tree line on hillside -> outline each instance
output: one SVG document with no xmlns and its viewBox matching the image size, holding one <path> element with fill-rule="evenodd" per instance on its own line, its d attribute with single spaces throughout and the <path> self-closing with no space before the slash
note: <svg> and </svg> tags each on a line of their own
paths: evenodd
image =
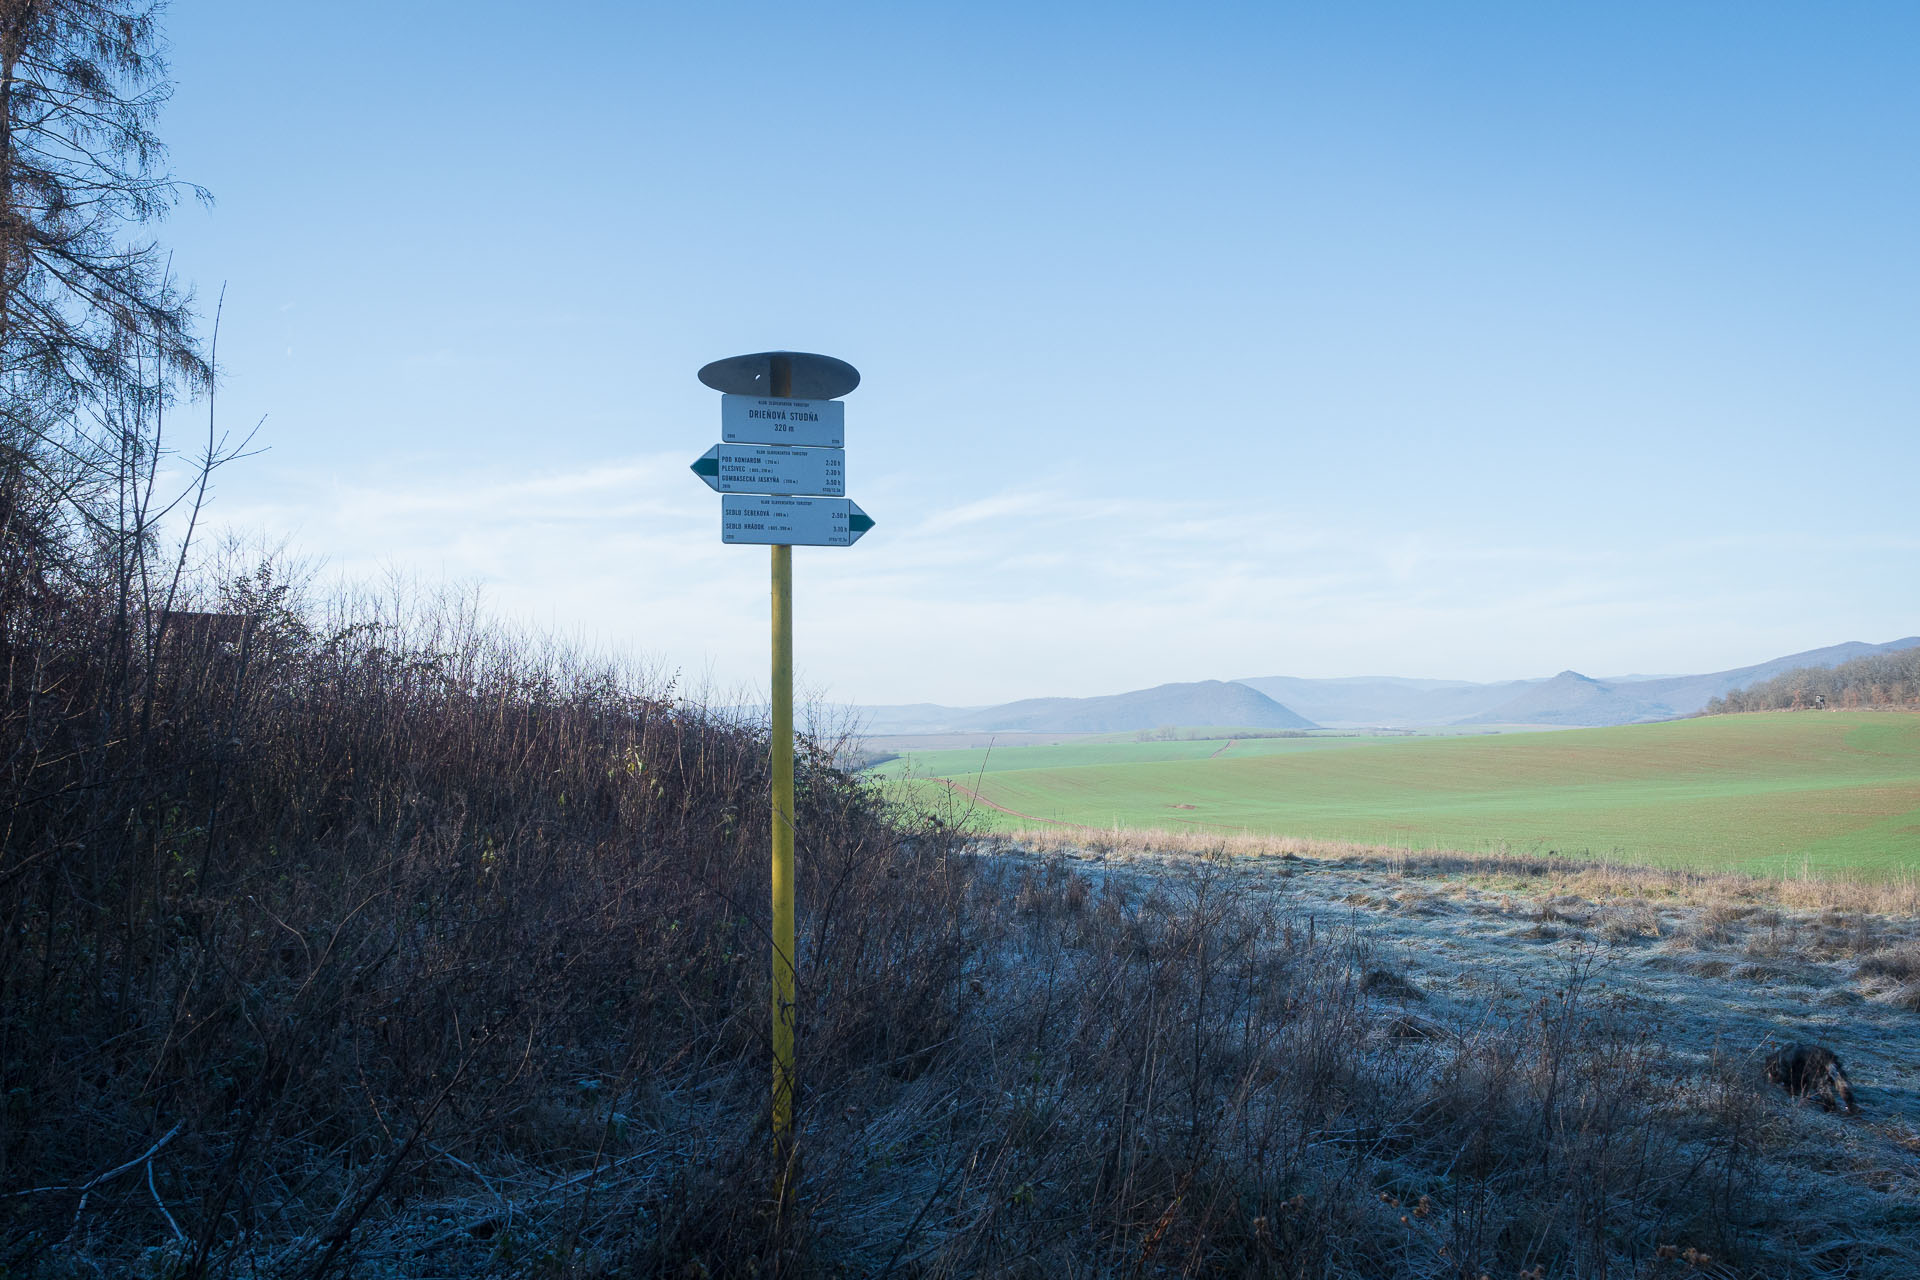
<svg viewBox="0 0 1920 1280">
<path fill-rule="evenodd" d="M 1719 714 L 1783 709 L 1892 708 L 1920 707 L 1920 646 L 1897 651 L 1863 656 L 1832 667 L 1800 667 L 1766 681 L 1710 700 L 1701 714 Z"/>
</svg>

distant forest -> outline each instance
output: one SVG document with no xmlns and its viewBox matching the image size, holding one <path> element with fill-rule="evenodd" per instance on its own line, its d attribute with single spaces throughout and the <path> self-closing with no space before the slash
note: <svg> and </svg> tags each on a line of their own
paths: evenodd
<svg viewBox="0 0 1920 1280">
<path fill-rule="evenodd" d="M 1920 707 L 1920 647 L 1856 658 L 1831 668 L 1807 667 L 1794 669 L 1772 679 L 1709 701 L 1703 715 L 1780 709 L 1888 707 Z"/>
</svg>

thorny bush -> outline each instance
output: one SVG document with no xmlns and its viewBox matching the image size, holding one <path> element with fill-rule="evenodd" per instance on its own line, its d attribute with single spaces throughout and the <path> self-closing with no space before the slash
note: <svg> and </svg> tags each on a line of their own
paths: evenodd
<svg viewBox="0 0 1920 1280">
<path fill-rule="evenodd" d="M 622 1100 L 643 1082 L 723 1081 L 736 1065 L 764 1062 L 768 808 L 765 731 L 703 712 L 608 666 L 490 632 L 457 606 L 400 617 L 371 608 L 324 623 L 263 576 L 228 582 L 219 607 L 252 620 L 237 627 L 191 615 L 134 623 L 86 598 L 15 598 L 3 632 L 5 850 L 0 862 L 0 1210 L 6 1271 L 127 1266 L 149 1246 L 151 1265 L 180 1274 L 317 1274 L 348 1265 L 364 1230 L 482 1162 L 521 1157 L 570 1174 L 624 1150 Z M 802 744 L 797 797 L 809 981 L 805 1044 L 840 1061 L 913 1055 L 942 1037 L 942 984 L 953 987 L 967 945 L 953 899 L 962 886 L 944 832 L 903 827 L 812 742 Z"/>
</svg>

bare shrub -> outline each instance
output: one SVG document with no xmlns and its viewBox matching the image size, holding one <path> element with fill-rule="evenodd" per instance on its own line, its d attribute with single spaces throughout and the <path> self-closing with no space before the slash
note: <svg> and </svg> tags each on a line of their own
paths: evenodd
<svg viewBox="0 0 1920 1280">
<path fill-rule="evenodd" d="M 1047 917 L 1065 914 L 1076 914 L 1085 910 L 1090 899 L 1090 886 L 1088 880 L 1069 866 L 1065 860 L 1057 857 L 1049 860 L 1043 867 L 1025 869 L 1015 900 L 1017 911 Z"/>
<path fill-rule="evenodd" d="M 620 1166 L 634 1194 L 655 1195 L 665 1169 L 620 1165 L 647 1147 L 647 1102 L 702 1087 L 709 1119 L 679 1143 L 715 1198 L 763 1183 L 753 1122 L 759 1095 L 738 1068 L 761 1057 L 766 983 L 765 733 L 716 719 L 619 668 L 487 630 L 457 601 L 404 615 L 364 606 L 330 619 L 300 609 L 265 577 L 227 584 L 217 604 L 254 620 L 237 648 L 108 645 L 90 599 L 20 619 L 6 637 L 17 679 L 4 706 L 10 824 L 1 872 L 0 1069 L 11 1105 L 0 1114 L 0 1187 L 16 1193 L 1 1264 L 30 1273 L 65 1256 L 117 1270 L 158 1227 L 197 1272 L 232 1270 L 263 1248 L 282 1251 L 264 1274 L 336 1271 L 389 1221 L 461 1184 L 552 1182 Z M 805 743 L 798 768 L 806 999 L 800 1014 L 809 1072 L 916 1071 L 951 1033 L 979 934 L 962 909 L 972 878 L 948 831 L 887 820 L 871 791 L 830 767 L 830 745 Z M 768 1228 L 743 1208 L 709 1253 L 765 1247 Z M 646 1248 L 666 1248 L 707 1209 L 663 1204 Z M 137 1173 L 99 1177 L 167 1132 L 178 1134 Z"/>
</svg>

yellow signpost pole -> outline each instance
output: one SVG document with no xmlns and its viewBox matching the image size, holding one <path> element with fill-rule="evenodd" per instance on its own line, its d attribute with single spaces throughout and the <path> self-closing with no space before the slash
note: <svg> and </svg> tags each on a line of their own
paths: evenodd
<svg viewBox="0 0 1920 1280">
<path fill-rule="evenodd" d="M 860 385 L 860 373 L 844 361 L 811 353 L 776 351 L 730 357 L 702 367 L 699 381 L 722 394 L 723 442 L 690 465 L 694 473 L 722 495 L 722 542 L 771 546 L 771 970 L 772 1126 L 777 1167 L 775 1195 L 784 1204 L 797 1190 L 799 1159 L 794 1133 L 797 1087 L 795 1056 L 797 983 L 796 977 L 792 546 L 797 545 L 847 547 L 872 528 L 875 521 L 844 495 L 843 396 Z"/>
<path fill-rule="evenodd" d="M 773 1067 L 772 1118 L 781 1199 L 788 1193 L 788 1172 L 793 1166 L 792 1119 L 795 1084 L 794 1035 L 796 989 L 794 885 L 792 548 L 789 544 L 771 546 L 771 763 L 772 781 L 771 826 L 772 970 L 771 993 Z M 783 360 L 772 361 L 772 395 L 791 397 L 791 368 Z"/>
</svg>

